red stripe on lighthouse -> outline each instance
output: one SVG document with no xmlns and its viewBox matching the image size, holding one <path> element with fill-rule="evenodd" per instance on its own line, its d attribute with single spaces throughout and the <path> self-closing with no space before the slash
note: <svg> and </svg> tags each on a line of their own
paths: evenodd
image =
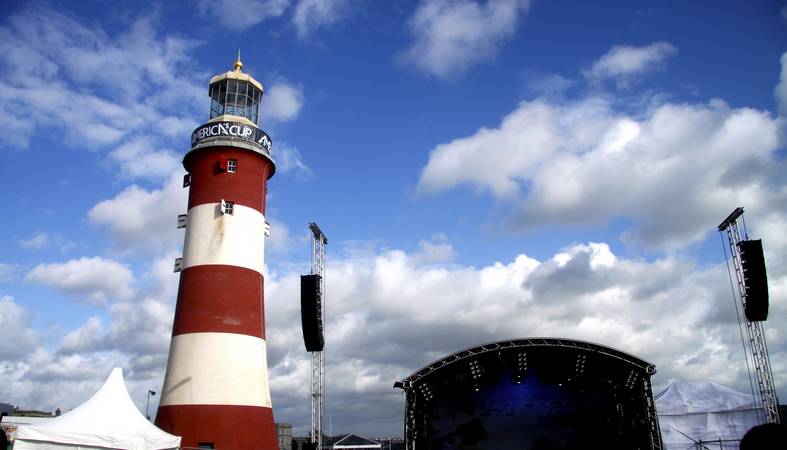
<svg viewBox="0 0 787 450">
<path fill-rule="evenodd" d="M 264 213 L 265 209 L 265 187 L 273 167 L 271 161 L 265 157 L 248 150 L 229 147 L 211 147 L 193 151 L 185 156 L 184 166 L 191 175 L 188 209 L 196 205 L 220 202 L 222 198 L 257 210 Z M 235 159 L 237 163 L 237 171 L 232 173 L 220 168 L 219 163 L 222 157 L 228 159 Z"/>
<path fill-rule="evenodd" d="M 268 449 L 278 449 L 277 438 L 274 426 L 273 412 L 270 408 L 224 405 L 172 405 L 159 408 L 156 424 L 162 428 L 167 429 L 174 434 L 184 436 L 180 446 L 196 448 L 200 443 L 212 442 L 216 444 L 214 448 L 222 450 L 263 448 Z M 257 424 L 271 424 L 268 426 L 258 427 Z"/>
<path fill-rule="evenodd" d="M 263 276 L 254 270 L 228 265 L 199 265 L 184 269 L 181 274 L 172 336 L 188 333 L 203 332 L 223 332 L 243 334 L 264 338 Z"/>
</svg>

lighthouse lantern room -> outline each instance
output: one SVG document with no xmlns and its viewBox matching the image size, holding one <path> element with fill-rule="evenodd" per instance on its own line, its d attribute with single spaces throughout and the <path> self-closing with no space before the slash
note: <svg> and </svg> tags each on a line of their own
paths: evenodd
<svg viewBox="0 0 787 450">
<path fill-rule="evenodd" d="M 213 77 L 210 82 L 211 111 L 210 116 L 211 120 L 227 115 L 249 120 L 252 124 L 257 125 L 261 100 L 263 93 L 263 86 L 249 75 L 241 71 L 242 63 L 239 58 L 235 65 L 235 70 Z"/>
<path fill-rule="evenodd" d="M 190 149 L 182 160 L 186 172 L 184 187 L 189 187 L 188 212 L 178 217 L 177 226 L 185 229 L 183 256 L 176 261 L 175 269 L 180 278 L 168 363 L 156 423 L 160 428 L 182 437 L 183 448 L 245 449 L 278 450 L 268 382 L 264 303 L 264 244 L 269 228 L 265 216 L 265 201 L 267 181 L 275 172 L 269 136 L 257 126 L 264 87 L 250 75 L 243 72 L 239 55 L 233 70 L 211 78 L 209 94 L 211 99 L 210 119 L 192 132 Z"/>
</svg>

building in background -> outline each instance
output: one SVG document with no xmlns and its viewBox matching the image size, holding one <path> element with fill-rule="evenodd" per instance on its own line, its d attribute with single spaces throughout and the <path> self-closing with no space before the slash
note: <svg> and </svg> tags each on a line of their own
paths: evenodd
<svg viewBox="0 0 787 450">
<path fill-rule="evenodd" d="M 292 450 L 292 443 L 293 439 L 292 430 L 292 424 L 286 423 L 275 423 L 277 437 L 279 445 L 279 450 Z"/>
<path fill-rule="evenodd" d="M 381 449 L 382 445 L 378 442 L 353 434 L 346 434 L 325 439 L 323 449 L 334 450 L 350 449 L 359 450 L 374 450 Z"/>
</svg>

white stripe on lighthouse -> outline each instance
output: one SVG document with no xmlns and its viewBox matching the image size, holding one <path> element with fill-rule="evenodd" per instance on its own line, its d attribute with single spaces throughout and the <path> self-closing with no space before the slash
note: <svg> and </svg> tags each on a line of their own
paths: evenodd
<svg viewBox="0 0 787 450">
<path fill-rule="evenodd" d="M 217 202 L 194 206 L 188 212 L 188 222 L 184 244 L 183 269 L 192 266 L 210 264 L 230 265 L 248 268 L 263 274 L 264 258 L 264 242 L 265 218 L 259 211 L 242 205 L 234 204 L 232 215 L 220 213 L 220 206 Z"/>
<path fill-rule="evenodd" d="M 266 353 L 266 343 L 263 339 L 246 335 L 230 333 L 206 333 L 181 334 L 172 338 L 167 370 L 160 405 L 182 405 L 203 404 L 271 407 L 271 403 L 267 372 Z"/>
</svg>

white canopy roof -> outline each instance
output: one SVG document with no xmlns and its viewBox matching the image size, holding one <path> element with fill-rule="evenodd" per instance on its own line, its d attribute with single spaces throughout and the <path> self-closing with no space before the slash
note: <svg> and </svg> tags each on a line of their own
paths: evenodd
<svg viewBox="0 0 787 450">
<path fill-rule="evenodd" d="M 83 404 L 64 414 L 37 425 L 20 425 L 16 433 L 15 450 L 36 449 L 34 450 L 72 448 L 78 446 L 82 449 L 89 448 L 103 448 L 141 450 L 175 449 L 179 447 L 181 438 L 167 433 L 158 428 L 146 419 L 135 406 L 127 391 L 120 368 L 115 368 L 100 390 Z"/>
<path fill-rule="evenodd" d="M 738 442 L 749 428 L 758 424 L 757 412 L 752 395 L 737 391 L 711 381 L 692 382 L 676 381 L 655 397 L 656 408 L 665 449 L 695 449 L 695 442 L 731 441 L 726 444 L 722 443 L 723 448 L 738 448 Z"/>
</svg>

